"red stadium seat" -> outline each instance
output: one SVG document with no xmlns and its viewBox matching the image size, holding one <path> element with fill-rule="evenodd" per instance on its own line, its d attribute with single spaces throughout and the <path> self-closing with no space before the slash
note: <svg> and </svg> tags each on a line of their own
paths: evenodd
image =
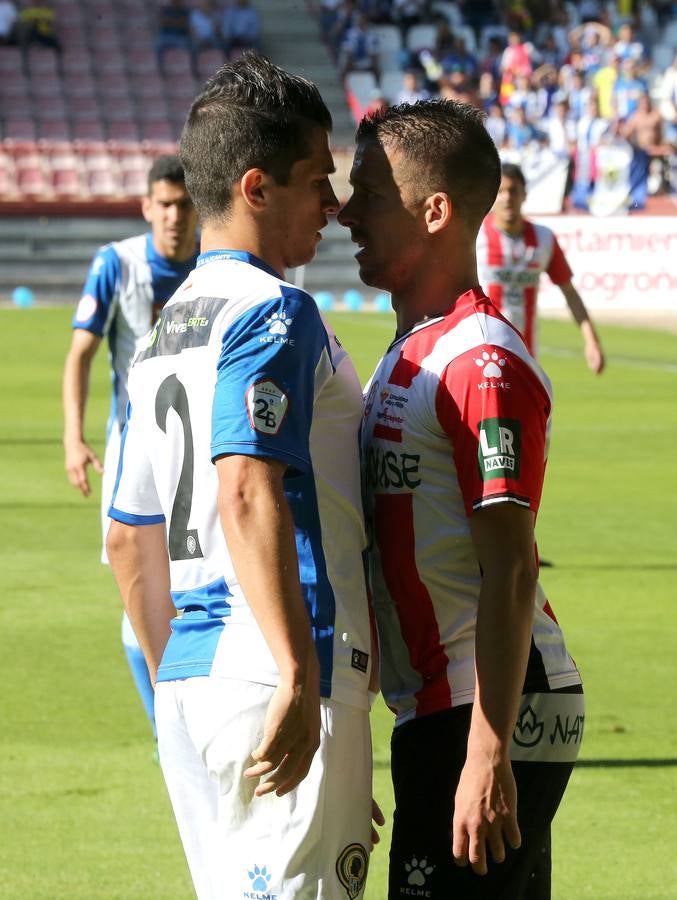
<svg viewBox="0 0 677 900">
<path fill-rule="evenodd" d="M 27 66 L 32 80 L 38 77 L 58 77 L 59 72 L 58 59 L 56 51 L 45 47 L 29 47 L 27 57 Z"/>
<path fill-rule="evenodd" d="M 177 132 L 167 120 L 147 120 L 141 122 L 141 136 L 144 141 L 164 141 L 169 142 L 177 137 Z"/>
<path fill-rule="evenodd" d="M 65 141 L 70 139 L 71 135 L 70 125 L 66 119 L 43 119 L 38 121 L 38 133 L 40 138 L 47 140 Z"/>
<path fill-rule="evenodd" d="M 159 71 L 156 58 L 154 53 L 150 46 L 145 46 L 138 48 L 130 48 L 126 54 L 128 67 L 129 71 L 138 78 L 150 75 L 159 77 Z"/>
<path fill-rule="evenodd" d="M 109 121 L 107 124 L 108 139 L 112 141 L 134 141 L 138 142 L 140 140 L 139 131 L 134 120 L 121 120 L 119 121 Z"/>
<path fill-rule="evenodd" d="M 33 108 L 33 103 L 30 97 L 19 95 L 3 96 L 0 102 L 0 119 L 9 118 L 19 118 L 32 116 Z"/>
<path fill-rule="evenodd" d="M 72 134 L 73 138 L 76 142 L 105 141 L 105 131 L 103 125 L 100 120 L 83 120 L 74 122 L 72 126 Z"/>
<path fill-rule="evenodd" d="M 120 50 L 109 48 L 94 53 L 93 63 L 92 68 L 96 76 L 100 79 L 104 76 L 124 74 L 126 71 L 126 67 L 123 55 Z"/>
<path fill-rule="evenodd" d="M 17 72 L 21 72 L 23 64 L 21 52 L 18 47 L 10 46 L 0 47 L 0 77 Z"/>
<path fill-rule="evenodd" d="M 37 138 L 36 126 L 33 119 L 25 117 L 9 118 L 5 120 L 3 131 L 3 138 L 12 140 L 25 141 L 35 141 Z"/>
<path fill-rule="evenodd" d="M 88 49 L 84 49 L 73 52 L 69 52 L 65 51 L 62 60 L 62 66 L 65 77 L 76 76 L 80 74 L 90 74 L 92 70 L 90 55 Z"/>
<path fill-rule="evenodd" d="M 97 96 L 96 84 L 90 73 L 81 73 L 77 75 L 68 74 L 64 79 L 63 86 L 64 95 L 68 98 L 69 102 L 74 99 L 84 97 L 91 99 Z"/>
<path fill-rule="evenodd" d="M 75 166 L 70 166 L 61 168 L 54 168 L 52 175 L 52 186 L 54 193 L 60 196 L 71 197 L 78 197 L 83 195 L 83 185 L 80 175 Z"/>
<path fill-rule="evenodd" d="M 118 182 L 113 173 L 109 170 L 97 170 L 88 174 L 87 186 L 90 193 L 95 196 L 110 198 L 119 194 L 120 190 Z"/>
<path fill-rule="evenodd" d="M 192 77 L 192 67 L 191 56 L 189 52 L 180 48 L 168 48 L 165 53 L 163 64 L 165 74 L 169 77 Z"/>
<path fill-rule="evenodd" d="M 159 76 L 150 75 L 138 81 L 135 85 L 135 89 L 134 93 L 137 100 L 143 99 L 143 106 L 144 110 L 151 104 L 159 102 L 164 103 L 165 95 L 164 83 Z"/>
<path fill-rule="evenodd" d="M 131 88 L 126 76 L 123 72 L 116 74 L 112 74 L 100 79 L 98 86 L 99 94 L 106 105 L 121 102 L 129 104 L 131 96 Z"/>
<path fill-rule="evenodd" d="M 122 173 L 122 193 L 126 196 L 140 197 L 145 196 L 148 190 L 147 171 L 130 171 Z"/>
<path fill-rule="evenodd" d="M 57 98 L 60 102 L 63 97 L 63 86 L 60 78 L 35 78 L 31 83 L 31 90 L 34 97 L 41 99 L 48 99 Z"/>
<path fill-rule="evenodd" d="M 225 61 L 225 55 L 221 50 L 214 48 L 200 50 L 197 59 L 197 73 L 200 78 L 208 78 L 217 70 L 221 67 Z"/>
<path fill-rule="evenodd" d="M 30 196 L 36 196 L 47 195 L 51 191 L 46 177 L 42 167 L 33 166 L 22 169 L 17 175 L 17 184 L 19 193 Z"/>
<path fill-rule="evenodd" d="M 91 121 L 98 121 L 100 118 L 100 109 L 98 99 L 93 96 L 72 97 L 69 105 L 72 118 L 74 122 Z"/>
</svg>

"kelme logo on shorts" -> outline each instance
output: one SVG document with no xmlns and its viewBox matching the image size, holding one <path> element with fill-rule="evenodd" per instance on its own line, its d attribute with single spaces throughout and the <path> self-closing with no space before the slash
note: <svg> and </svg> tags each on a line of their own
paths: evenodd
<svg viewBox="0 0 677 900">
<path fill-rule="evenodd" d="M 515 479 L 519 478 L 521 443 L 521 426 L 519 421 L 496 417 L 483 420 L 478 424 L 479 436 L 478 459 L 481 477 L 484 481 L 500 478 L 508 478 Z"/>
</svg>

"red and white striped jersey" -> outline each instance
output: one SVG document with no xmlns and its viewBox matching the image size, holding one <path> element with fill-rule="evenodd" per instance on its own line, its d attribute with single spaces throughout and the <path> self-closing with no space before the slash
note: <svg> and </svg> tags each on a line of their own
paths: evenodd
<svg viewBox="0 0 677 900">
<path fill-rule="evenodd" d="M 517 332 L 478 289 L 462 295 L 448 315 L 421 323 L 390 346 L 365 390 L 366 401 L 361 435 L 367 520 L 370 538 L 370 573 L 381 648 L 382 691 L 399 722 L 473 701 L 475 628 L 481 576 L 467 521 L 472 512 L 494 503 L 513 502 L 537 512 L 543 483 L 551 407 L 551 389 L 547 376 L 529 353 Z M 543 692 L 581 682 L 540 585 L 537 591 L 532 644 L 524 691 Z"/>
<path fill-rule="evenodd" d="M 546 272 L 556 286 L 565 284 L 572 279 L 572 271 L 554 234 L 549 228 L 524 220 L 524 228 L 521 235 L 513 237 L 498 228 L 491 213 L 484 221 L 479 232 L 476 246 L 479 281 L 487 295 L 508 320 L 520 331 L 530 352 L 535 356 L 537 349 L 537 296 L 539 280 L 542 272 Z"/>
</svg>

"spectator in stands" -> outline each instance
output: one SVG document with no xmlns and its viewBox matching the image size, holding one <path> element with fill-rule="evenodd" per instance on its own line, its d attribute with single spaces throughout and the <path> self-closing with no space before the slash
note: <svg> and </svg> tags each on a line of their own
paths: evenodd
<svg viewBox="0 0 677 900">
<path fill-rule="evenodd" d="M 392 24 L 391 7 L 391 0 L 360 0 L 360 8 L 371 24 Z"/>
<path fill-rule="evenodd" d="M 613 94 L 614 86 L 618 78 L 620 69 L 620 60 L 613 50 L 608 57 L 606 63 L 593 74 L 591 81 L 591 86 L 596 93 L 600 109 L 600 113 L 604 118 L 611 119 L 615 116 L 615 110 L 613 100 Z"/>
<path fill-rule="evenodd" d="M 569 116 L 569 105 L 565 97 L 562 96 L 554 101 L 551 113 L 543 124 L 544 133 L 550 150 L 560 159 L 572 160 L 576 144 L 576 124 Z"/>
<path fill-rule="evenodd" d="M 392 0 L 391 7 L 391 15 L 393 20 L 401 29 L 404 36 L 410 27 L 417 24 L 421 24 L 425 18 L 427 4 L 426 0 Z"/>
<path fill-rule="evenodd" d="M 378 39 L 370 29 L 367 17 L 360 13 L 357 17 L 355 24 L 347 31 L 340 49 L 340 61 L 341 73 L 344 78 L 349 71 L 371 71 L 378 80 L 379 75 L 378 56 Z"/>
<path fill-rule="evenodd" d="M 489 109 L 498 102 L 498 95 L 496 79 L 491 72 L 485 71 L 479 76 L 478 93 L 479 100 L 483 110 L 488 113 Z"/>
<path fill-rule="evenodd" d="M 672 121 L 677 113 L 677 53 L 675 53 L 672 64 L 665 72 L 662 80 L 660 89 L 662 108 L 664 116 L 667 121 Z"/>
<path fill-rule="evenodd" d="M 326 36 L 330 46 L 331 51 L 335 58 L 338 58 L 339 53 L 341 46 L 348 31 L 355 25 L 359 11 L 352 0 L 343 0 L 336 5 L 335 13 L 331 18 L 331 24 Z"/>
<path fill-rule="evenodd" d="M 578 119 L 576 127 L 576 143 L 574 179 L 572 194 L 572 201 L 574 206 L 579 209 L 588 209 L 588 199 L 594 187 L 597 175 L 597 149 L 601 142 L 609 136 L 611 131 L 611 123 L 600 116 L 599 105 L 596 97 L 591 96 L 587 102 L 584 114 Z"/>
<path fill-rule="evenodd" d="M 538 98 L 538 107 L 541 118 L 549 116 L 554 98 L 559 92 L 558 77 L 558 73 L 556 68 L 548 64 L 543 64 L 533 74 L 532 79 L 532 83 Z"/>
<path fill-rule="evenodd" d="M 455 36 L 453 44 L 453 48 L 444 55 L 441 60 L 442 69 L 444 74 L 448 74 L 456 72 L 462 73 L 465 79 L 476 78 L 478 71 L 478 64 L 475 56 L 468 51 L 466 46 L 465 39 L 460 36 Z"/>
<path fill-rule="evenodd" d="M 634 34 L 632 25 L 629 23 L 625 23 L 619 27 L 618 35 L 618 39 L 613 48 L 614 52 L 622 60 L 631 59 L 638 63 L 645 57 L 645 49 L 642 43 L 636 40 Z"/>
<path fill-rule="evenodd" d="M 246 49 L 258 49 L 260 44 L 261 24 L 258 13 L 250 4 L 249 0 L 234 0 L 234 4 L 229 6 L 224 10 L 221 21 L 221 32 L 225 50 L 229 55 L 234 51 L 240 51 Z"/>
<path fill-rule="evenodd" d="M 183 49 L 192 54 L 193 48 L 191 31 L 190 8 L 181 0 L 170 0 L 170 2 L 160 8 L 158 16 L 158 24 L 155 45 L 159 68 L 164 74 L 164 60 L 166 52 L 171 49 Z"/>
<path fill-rule="evenodd" d="M 501 19 L 498 0 L 457 0 L 457 4 L 465 20 L 479 38 L 481 30 L 484 26 L 494 24 Z"/>
<path fill-rule="evenodd" d="M 527 75 L 521 74 L 516 77 L 514 89 L 510 96 L 506 105 L 506 112 L 509 116 L 509 110 L 520 107 L 524 110 L 527 120 L 532 123 L 540 120 L 543 116 L 545 111 L 538 94 L 532 85 L 531 80 Z"/>
<path fill-rule="evenodd" d="M 639 97 L 637 109 L 621 126 L 621 134 L 632 145 L 633 153 L 630 169 L 631 199 L 632 208 L 638 210 L 645 208 L 648 191 L 649 170 L 652 155 L 663 152 L 663 120 L 658 110 L 654 109 L 649 93 L 645 92 Z"/>
<path fill-rule="evenodd" d="M 597 0 L 583 0 L 579 4 L 579 14 L 583 23 L 590 22 L 599 22 L 603 15 L 602 4 Z"/>
<path fill-rule="evenodd" d="M 593 95 L 593 90 L 587 85 L 583 71 L 578 71 L 573 73 L 571 86 L 567 93 L 567 95 L 572 115 L 575 120 L 579 120 L 583 115 L 590 99 Z"/>
<path fill-rule="evenodd" d="M 0 45 L 8 45 L 17 43 L 16 27 L 18 19 L 18 13 L 16 5 L 12 0 L 0 0 Z"/>
<path fill-rule="evenodd" d="M 204 49 L 221 47 L 221 40 L 217 25 L 216 16 L 212 0 L 196 0 L 194 7 L 190 10 L 190 27 L 193 50 L 197 51 Z"/>
<path fill-rule="evenodd" d="M 429 92 L 418 84 L 418 76 L 412 69 L 403 73 L 402 85 L 396 99 L 396 103 L 414 103 L 423 100 L 429 99 Z"/>
<path fill-rule="evenodd" d="M 19 40 L 24 50 L 33 44 L 54 49 L 61 58 L 62 46 L 58 38 L 56 30 L 56 17 L 54 9 L 44 0 L 29 0 L 19 13 L 17 25 Z"/>
<path fill-rule="evenodd" d="M 479 69 L 480 73 L 489 72 L 498 84 L 501 76 L 501 63 L 504 47 L 500 39 L 496 37 L 491 37 L 487 43 L 486 50 L 483 57 L 479 60 Z"/>
<path fill-rule="evenodd" d="M 636 61 L 627 57 L 621 64 L 621 73 L 614 85 L 612 95 L 612 100 L 617 118 L 621 121 L 627 120 L 637 109 L 639 104 L 639 99 L 647 90 L 647 86 L 644 80 L 639 77 Z"/>
<path fill-rule="evenodd" d="M 489 106 L 487 117 L 485 121 L 485 126 L 496 146 L 500 150 L 505 146 L 507 135 L 507 125 L 502 106 L 496 101 Z"/>
<path fill-rule="evenodd" d="M 523 150 L 531 144 L 542 140 L 542 133 L 538 131 L 534 124 L 528 120 L 524 107 L 517 106 L 507 110 L 507 135 L 506 144 L 507 148 L 515 150 Z"/>
<path fill-rule="evenodd" d="M 530 44 L 523 42 L 522 35 L 517 31 L 511 30 L 508 37 L 508 45 L 504 51 L 501 60 L 501 80 L 500 97 L 503 104 L 507 103 L 514 89 L 516 77 L 520 75 L 531 76 L 532 66 L 531 56 L 532 48 Z"/>
</svg>

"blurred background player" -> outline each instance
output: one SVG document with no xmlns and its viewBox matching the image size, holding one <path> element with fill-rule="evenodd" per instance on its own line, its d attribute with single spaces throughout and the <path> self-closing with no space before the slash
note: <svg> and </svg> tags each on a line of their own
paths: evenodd
<svg viewBox="0 0 677 900">
<path fill-rule="evenodd" d="M 70 483 L 86 497 L 91 493 L 87 466 L 103 474 L 101 502 L 104 541 L 109 522 L 107 515 L 117 469 L 121 434 L 125 419 L 128 373 L 139 339 L 149 331 L 164 304 L 193 268 L 196 257 L 196 214 L 185 186 L 183 169 L 177 156 L 167 155 L 156 158 L 148 174 L 148 195 L 142 199 L 142 214 L 151 227 L 150 232 L 107 245 L 99 249 L 92 263 L 72 323 L 72 338 L 63 373 L 63 394 L 65 467 Z M 111 407 L 106 432 L 106 447 L 103 465 L 85 438 L 85 419 L 92 362 L 104 336 L 108 338 L 112 385 Z M 128 619 L 123 615 L 122 641 L 132 674 L 154 733 L 153 692 L 144 658 Z M 108 562 L 104 548 L 101 561 Z"/>
<path fill-rule="evenodd" d="M 159 758 L 199 900 L 271 897 L 328 900 L 363 897 L 370 845 L 371 753 L 367 686 L 371 664 L 369 619 L 362 555 L 365 544 L 357 436 L 362 414 L 361 388 L 350 359 L 321 316 L 312 297 L 285 281 L 285 270 L 310 262 L 337 202 L 328 176 L 335 170 L 327 139 L 332 119 L 314 83 L 285 72 L 252 52 L 218 69 L 193 104 L 180 140 L 187 184 L 201 219 L 201 252 L 194 272 L 168 303 L 129 372 L 130 407 L 107 544 L 115 577 L 155 679 Z"/>
<path fill-rule="evenodd" d="M 479 281 L 491 300 L 521 333 L 531 354 L 537 356 L 537 298 L 540 276 L 544 271 L 560 289 L 583 338 L 585 361 L 593 373 L 599 374 L 604 370 L 605 361 L 600 341 L 583 301 L 572 282 L 572 272 L 553 232 L 545 226 L 532 223 L 522 216 L 522 206 L 526 198 L 526 181 L 521 169 L 516 164 L 504 163 L 501 168 L 501 181 L 495 204 L 480 228 L 476 247 Z"/>
</svg>

